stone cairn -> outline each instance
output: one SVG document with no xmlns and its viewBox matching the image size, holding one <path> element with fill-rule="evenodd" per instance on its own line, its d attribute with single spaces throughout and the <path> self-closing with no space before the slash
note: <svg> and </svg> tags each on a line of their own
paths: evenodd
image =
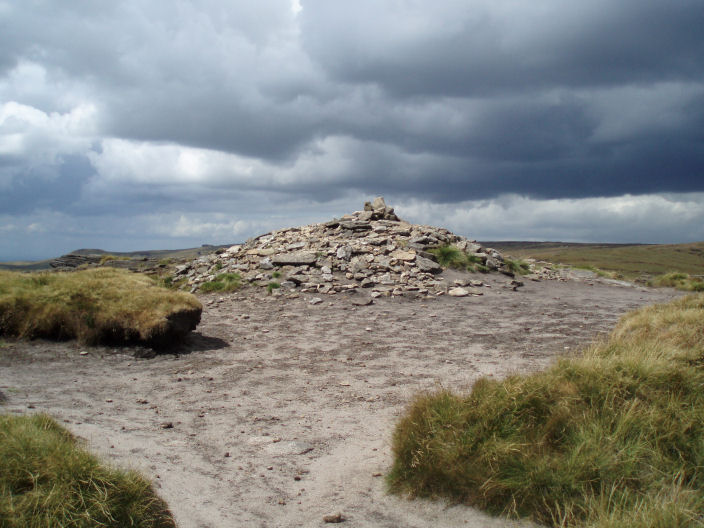
<svg viewBox="0 0 704 528">
<path fill-rule="evenodd" d="M 430 249 L 450 245 L 477 257 L 486 268 L 513 276 L 505 267 L 504 259 L 500 253 L 442 228 L 411 224 L 398 218 L 381 196 L 365 204 L 364 209 L 327 222 L 277 230 L 249 240 L 245 243 L 202 257 L 176 268 L 174 280 L 186 278 L 192 292 L 197 292 L 202 284 L 214 280 L 222 273 L 238 273 L 243 281 L 264 286 L 274 282 L 281 287 L 273 293 L 295 296 L 299 293 L 327 294 L 365 292 L 369 298 L 384 296 L 422 296 L 452 294 L 455 286 L 481 286 L 481 281 L 456 281 L 452 286 L 437 276 L 443 271 Z"/>
</svg>

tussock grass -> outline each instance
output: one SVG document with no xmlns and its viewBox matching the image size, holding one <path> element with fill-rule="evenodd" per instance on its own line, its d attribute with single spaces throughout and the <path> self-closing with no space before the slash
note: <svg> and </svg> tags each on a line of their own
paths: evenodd
<svg viewBox="0 0 704 528">
<path fill-rule="evenodd" d="M 560 361 L 547 371 L 531 375 L 510 377 L 502 381 L 479 379 L 468 396 L 444 392 L 418 396 L 398 424 L 393 435 L 394 464 L 388 480 L 392 490 L 416 496 L 444 497 L 477 506 L 493 513 L 524 517 L 555 527 L 692 527 L 704 524 L 704 294 L 642 309 L 624 316 L 607 340 L 589 347 L 581 358 Z"/>
<path fill-rule="evenodd" d="M 174 528 L 175 524 L 165 503 L 156 495 L 149 482 L 133 471 L 122 471 L 102 465 L 95 457 L 80 447 L 70 433 L 46 415 L 35 415 L 30 417 L 0 416 L 0 512 L 0 525 L 7 528 L 58 527 L 107 527 Z"/>
<path fill-rule="evenodd" d="M 507 269 L 512 272 L 517 274 L 524 275 L 529 274 L 531 270 L 529 264 L 519 259 L 506 259 L 504 263 Z"/>
<path fill-rule="evenodd" d="M 459 269 L 465 268 L 468 263 L 466 257 L 465 253 L 455 246 L 448 245 L 428 250 L 429 252 L 435 255 L 439 264 L 444 267 Z"/>
<path fill-rule="evenodd" d="M 153 280 L 146 276 L 112 268 L 98 268 L 69 273 L 34 273 L 0 272 L 0 335 L 13 336 L 23 338 L 76 339 L 85 344 L 116 344 L 142 342 L 156 346 L 166 343 L 177 329 L 186 334 L 200 317 L 201 305 L 194 296 L 158 287 Z M 177 328 L 184 318 L 189 325 Z"/>
<path fill-rule="evenodd" d="M 704 279 L 698 277 L 694 277 L 686 273 L 678 272 L 672 272 L 655 277 L 649 281 L 648 285 L 659 287 L 670 287 L 685 291 L 693 291 L 700 292 L 704 291 Z"/>
<path fill-rule="evenodd" d="M 483 265 L 483 260 L 479 257 L 461 250 L 453 245 L 446 245 L 427 250 L 434 255 L 440 265 L 446 268 L 450 268 L 464 270 L 472 272 L 479 271 L 485 272 L 490 270 Z"/>
<path fill-rule="evenodd" d="M 236 273 L 225 273 L 217 275 L 214 280 L 204 283 L 200 286 L 200 290 L 205 293 L 214 292 L 229 292 L 237 290 L 241 287 L 241 276 Z"/>
</svg>

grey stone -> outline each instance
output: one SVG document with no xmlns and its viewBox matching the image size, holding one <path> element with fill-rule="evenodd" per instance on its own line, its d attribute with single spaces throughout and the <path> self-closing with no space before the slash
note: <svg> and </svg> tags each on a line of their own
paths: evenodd
<svg viewBox="0 0 704 528">
<path fill-rule="evenodd" d="M 383 197 L 380 196 L 375 198 L 371 205 L 371 207 L 373 211 L 378 211 L 385 212 L 387 207 Z"/>
<path fill-rule="evenodd" d="M 425 272 L 436 274 L 442 272 L 442 267 L 437 263 L 429 259 L 423 257 L 417 256 L 415 262 L 420 271 Z"/>
<path fill-rule="evenodd" d="M 411 244 L 418 244 L 422 245 L 435 244 L 437 243 L 437 239 L 433 237 L 425 236 L 421 236 L 419 237 L 415 237 L 410 239 L 409 242 Z"/>
<path fill-rule="evenodd" d="M 293 283 L 293 284 L 297 286 L 303 283 L 308 281 L 310 279 L 306 276 L 302 275 L 291 274 L 286 277 L 286 280 Z"/>
<path fill-rule="evenodd" d="M 336 255 L 338 259 L 349 261 L 352 255 L 352 248 L 349 246 L 342 246 L 337 249 Z"/>
<path fill-rule="evenodd" d="M 262 269 L 269 270 L 274 268 L 274 266 L 270 258 L 266 256 L 266 258 L 260 260 L 259 264 L 259 268 Z"/>
<path fill-rule="evenodd" d="M 352 299 L 351 303 L 356 306 L 365 306 L 370 305 L 373 303 L 373 299 L 370 297 L 354 297 L 356 298 Z"/>
<path fill-rule="evenodd" d="M 503 256 L 497 251 L 495 249 L 489 248 L 486 251 L 486 253 L 499 262 L 503 262 L 504 260 Z"/>
<path fill-rule="evenodd" d="M 499 268 L 500 264 L 497 260 L 491 257 L 487 257 L 485 262 L 484 265 L 491 270 L 496 270 Z"/>
<path fill-rule="evenodd" d="M 412 261 L 416 260 L 416 256 L 417 256 L 415 251 L 408 251 L 398 250 L 391 253 L 390 258 L 403 261 Z"/>
<path fill-rule="evenodd" d="M 369 269 L 369 261 L 358 256 L 353 258 L 350 262 L 349 270 L 353 273 L 357 273 Z"/>
<path fill-rule="evenodd" d="M 275 456 L 292 455 L 300 455 L 308 453 L 313 450 L 313 446 L 307 442 L 299 441 L 291 441 L 275 442 L 268 440 L 272 442 L 264 445 L 264 450 L 268 453 Z"/>
<path fill-rule="evenodd" d="M 340 226 L 344 229 L 355 231 L 362 231 L 371 230 L 371 226 L 370 222 L 366 221 L 356 220 L 349 220 L 347 221 L 341 221 Z"/>
<path fill-rule="evenodd" d="M 310 265 L 315 263 L 317 259 L 316 253 L 307 251 L 300 251 L 291 253 L 279 254 L 272 257 L 272 263 L 277 266 L 291 265 L 295 266 L 306 265 Z"/>
</svg>

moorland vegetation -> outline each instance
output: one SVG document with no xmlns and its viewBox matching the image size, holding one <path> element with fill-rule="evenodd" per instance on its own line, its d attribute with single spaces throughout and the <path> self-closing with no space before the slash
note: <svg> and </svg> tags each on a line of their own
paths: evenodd
<svg viewBox="0 0 704 528">
<path fill-rule="evenodd" d="M 656 245 L 616 245 L 594 244 L 527 243 L 515 242 L 502 244 L 496 241 L 494 245 L 503 251 L 519 258 L 531 258 L 592 271 L 603 277 L 635 281 L 657 287 L 672 287 L 685 291 L 704 291 L 704 242 L 684 244 Z"/>
<path fill-rule="evenodd" d="M 119 470 L 105 465 L 81 446 L 77 439 L 47 415 L 38 414 L 31 416 L 0 416 L 0 521 L 0 525 L 7 528 L 60 527 L 92 528 L 97 527 L 174 528 L 175 524 L 166 504 L 156 495 L 150 483 L 136 472 Z"/>
<path fill-rule="evenodd" d="M 393 434 L 394 465 L 388 479 L 392 490 L 414 496 L 443 497 L 482 508 L 490 512 L 529 518 L 554 527 L 701 527 L 704 510 L 704 357 L 704 295 L 700 294 L 645 308 L 625 315 L 607 340 L 594 344 L 580 357 L 561 360 L 546 371 L 529 375 L 515 375 L 500 381 L 480 378 L 468 395 L 445 391 L 417 396 Z"/>
<path fill-rule="evenodd" d="M 0 335 L 23 338 L 76 339 L 83 344 L 144 344 L 158 349 L 184 337 L 199 322 L 202 309 L 200 302 L 192 295 L 159 287 L 154 280 L 144 275 L 111 268 L 96 268 L 66 273 L 25 273 L 0 271 Z"/>
</svg>

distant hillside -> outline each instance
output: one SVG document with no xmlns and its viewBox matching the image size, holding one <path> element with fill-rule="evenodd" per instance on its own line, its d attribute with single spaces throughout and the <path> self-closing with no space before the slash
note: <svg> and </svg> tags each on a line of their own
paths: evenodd
<svg viewBox="0 0 704 528">
<path fill-rule="evenodd" d="M 221 245 L 218 246 L 205 244 L 196 248 L 191 248 L 171 250 L 144 250 L 129 252 L 116 252 L 99 249 L 79 249 L 66 254 L 68 255 L 91 256 L 98 256 L 111 255 L 119 258 L 160 260 L 164 259 L 181 260 L 191 260 L 200 256 L 212 253 L 220 249 L 229 247 L 233 244 Z M 57 259 L 47 259 L 47 260 L 28 262 L 0 262 L 0 269 L 19 271 L 38 271 L 52 269 L 51 263 Z"/>
<path fill-rule="evenodd" d="M 635 277 L 641 275 L 657 275 L 674 271 L 682 272 L 694 275 L 704 275 L 704 242 L 681 244 L 655 245 L 635 244 L 597 244 L 550 242 L 482 242 L 486 245 L 517 258 L 532 258 L 577 267 L 593 267 L 607 271 L 620 273 L 627 277 Z"/>
<path fill-rule="evenodd" d="M 164 258 L 183 259 L 190 259 L 202 255 L 209 254 L 221 248 L 228 248 L 234 244 L 220 245 L 213 245 L 205 244 L 196 248 L 191 248 L 171 250 L 144 250 L 128 252 L 121 252 L 107 251 L 99 249 L 79 249 L 71 252 L 70 254 L 87 256 L 88 255 L 113 255 L 117 257 L 140 258 L 154 258 L 159 259 Z"/>
</svg>

